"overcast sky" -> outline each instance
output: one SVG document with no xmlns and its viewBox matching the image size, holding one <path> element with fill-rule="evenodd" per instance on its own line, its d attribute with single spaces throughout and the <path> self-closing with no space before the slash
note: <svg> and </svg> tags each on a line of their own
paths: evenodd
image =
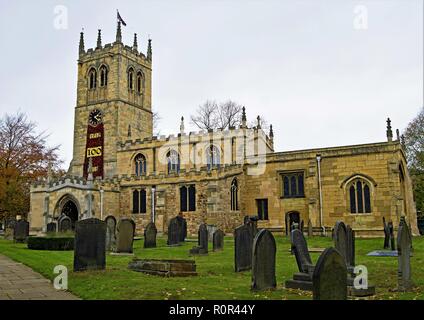
<svg viewBox="0 0 424 320">
<path fill-rule="evenodd" d="M 276 151 L 376 142 L 385 140 L 385 119 L 391 117 L 393 128 L 403 130 L 423 105 L 423 0 L 353 1 L 349 0 L 259 1 L 141 0 L 133 1 L 46 1 L 0 0 L 0 37 L 1 41 L 0 78 L 0 114 L 24 111 L 42 129 L 50 133 L 49 144 L 61 144 L 61 154 L 67 168 L 72 157 L 73 122 L 76 93 L 77 61 L 79 33 L 84 27 L 86 48 L 95 47 L 97 29 L 102 28 L 103 44 L 113 42 L 115 38 L 117 8 L 128 25 L 122 29 L 124 42 L 131 46 L 134 32 L 138 32 L 139 48 L 146 52 L 148 34 L 153 38 L 153 108 L 161 115 L 160 128 L 161 134 L 177 133 L 179 128 L 179 118 L 184 115 L 187 120 L 201 103 L 208 99 L 224 100 L 231 99 L 246 106 L 248 119 L 253 121 L 260 113 L 274 126 Z M 59 4 L 67 7 L 68 25 L 65 29 L 55 27 L 58 15 L 54 10 Z M 196 130 L 190 123 L 186 122 L 186 130 Z"/>
</svg>

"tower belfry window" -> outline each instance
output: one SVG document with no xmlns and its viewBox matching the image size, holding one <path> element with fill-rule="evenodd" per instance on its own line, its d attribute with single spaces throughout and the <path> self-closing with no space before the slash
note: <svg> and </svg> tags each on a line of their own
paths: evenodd
<svg viewBox="0 0 424 320">
<path fill-rule="evenodd" d="M 134 88 L 133 80 L 134 76 L 134 71 L 131 67 L 128 72 L 128 88 L 131 90 L 135 89 Z"/>
<path fill-rule="evenodd" d="M 143 85 L 143 77 L 141 72 L 138 72 L 137 75 L 137 91 L 138 93 L 142 93 Z"/>
<path fill-rule="evenodd" d="M 93 67 L 89 72 L 89 89 L 95 89 L 97 85 L 97 73 L 95 69 Z"/>
<path fill-rule="evenodd" d="M 107 86 L 108 78 L 108 71 L 105 65 L 100 68 L 100 86 L 102 87 Z"/>
</svg>

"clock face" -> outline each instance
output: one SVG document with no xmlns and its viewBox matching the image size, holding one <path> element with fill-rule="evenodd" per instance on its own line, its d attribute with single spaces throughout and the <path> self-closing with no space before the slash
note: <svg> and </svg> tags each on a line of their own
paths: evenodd
<svg viewBox="0 0 424 320">
<path fill-rule="evenodd" d="M 102 122 L 102 114 L 100 110 L 96 109 L 92 111 L 91 111 L 89 115 L 89 124 L 93 126 L 97 126 L 98 124 Z"/>
</svg>

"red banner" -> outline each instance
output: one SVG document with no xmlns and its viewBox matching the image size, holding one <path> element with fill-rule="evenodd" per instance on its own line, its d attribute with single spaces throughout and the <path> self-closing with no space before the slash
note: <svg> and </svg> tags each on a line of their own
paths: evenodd
<svg viewBox="0 0 424 320">
<path fill-rule="evenodd" d="M 87 128 L 87 138 L 85 154 L 84 169 L 84 178 L 88 178 L 88 169 L 89 159 L 92 158 L 92 164 L 93 178 L 99 177 L 103 178 L 103 164 L 104 142 L 104 130 L 103 123 L 100 123 L 95 126 L 89 124 Z"/>
</svg>

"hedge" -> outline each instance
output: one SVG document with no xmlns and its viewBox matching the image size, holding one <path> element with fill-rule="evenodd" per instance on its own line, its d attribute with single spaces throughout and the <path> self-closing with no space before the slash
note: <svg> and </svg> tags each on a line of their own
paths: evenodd
<svg viewBox="0 0 424 320">
<path fill-rule="evenodd" d="M 29 237 L 27 242 L 29 249 L 36 250 L 73 250 L 74 246 L 74 237 Z"/>
</svg>

